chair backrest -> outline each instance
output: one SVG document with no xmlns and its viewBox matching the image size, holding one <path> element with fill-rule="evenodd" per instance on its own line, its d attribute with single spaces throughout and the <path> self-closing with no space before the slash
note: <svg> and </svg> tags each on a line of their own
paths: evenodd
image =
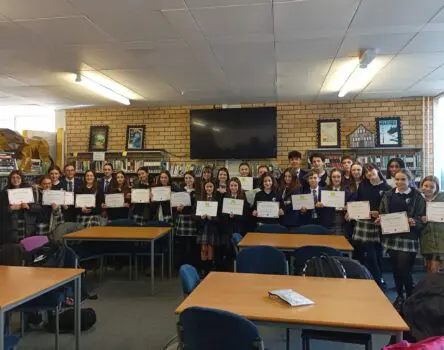
<svg viewBox="0 0 444 350">
<path fill-rule="evenodd" d="M 75 251 L 71 248 L 67 246 L 65 246 L 64 266 L 62 267 L 67 268 L 77 268 L 77 257 Z"/>
<path fill-rule="evenodd" d="M 200 307 L 192 307 L 183 311 L 179 316 L 178 331 L 181 348 L 185 350 L 206 350 L 210 349 L 215 350 L 252 350 L 263 349 L 263 342 L 256 326 L 250 321 L 245 318 L 227 311 Z"/>
<path fill-rule="evenodd" d="M 31 236 L 21 240 L 20 243 L 22 245 L 26 252 L 30 252 L 47 244 L 49 240 L 47 236 Z"/>
<path fill-rule="evenodd" d="M 237 233 L 233 233 L 233 235 L 231 237 L 231 241 L 233 248 L 234 251 L 236 255 L 239 253 L 239 249 L 238 245 L 242 239 L 244 237 L 241 234 Z"/>
<path fill-rule="evenodd" d="M 236 263 L 236 272 L 245 273 L 269 274 L 280 275 L 284 275 L 288 274 L 288 267 L 285 255 L 279 250 L 270 246 L 255 246 L 242 249 L 237 256 Z"/>
<path fill-rule="evenodd" d="M 130 219 L 116 219 L 118 220 L 114 220 L 108 223 L 107 226 L 118 227 L 132 227 L 139 226 L 136 222 Z"/>
<path fill-rule="evenodd" d="M 4 349 L 7 350 L 12 350 L 16 349 L 19 342 L 19 338 L 15 336 L 9 335 L 11 336 L 4 336 Z M 4 334 L 0 335 L 3 336 L 3 335 Z"/>
<path fill-rule="evenodd" d="M 322 234 L 320 235 L 330 234 L 330 232 L 326 227 L 319 225 L 309 224 L 311 225 L 305 225 L 295 228 L 293 228 L 289 231 L 293 233 L 306 234 Z"/>
<path fill-rule="evenodd" d="M 326 246 L 304 246 L 294 250 L 292 254 L 293 272 L 296 275 L 301 275 L 304 267 L 306 263 L 310 258 L 315 257 L 319 257 L 323 255 L 341 257 L 341 252 L 333 248 Z"/>
<path fill-rule="evenodd" d="M 256 228 L 255 232 L 264 233 L 288 233 L 288 231 L 287 227 L 277 224 L 263 224 L 265 225 L 261 225 Z"/>
<path fill-rule="evenodd" d="M 163 221 L 149 221 L 144 224 L 141 226 L 148 227 L 170 227 L 172 226 L 168 223 Z"/>
<path fill-rule="evenodd" d="M 348 279 L 365 279 L 372 280 L 373 278 L 372 274 L 369 271 L 366 267 L 361 264 L 356 260 L 346 257 L 341 257 L 343 256 L 339 257 L 335 257 L 342 265 L 344 267 Z"/>
<path fill-rule="evenodd" d="M 346 270 L 339 260 L 338 261 L 337 257 L 323 255 L 319 257 L 313 257 L 309 259 L 303 269 L 302 274 L 304 276 L 322 277 L 329 278 L 347 278 Z"/>
<path fill-rule="evenodd" d="M 180 267 L 179 273 L 182 285 L 183 294 L 186 296 L 190 294 L 197 286 L 200 282 L 200 277 L 196 269 L 191 265 L 185 264 Z"/>
</svg>

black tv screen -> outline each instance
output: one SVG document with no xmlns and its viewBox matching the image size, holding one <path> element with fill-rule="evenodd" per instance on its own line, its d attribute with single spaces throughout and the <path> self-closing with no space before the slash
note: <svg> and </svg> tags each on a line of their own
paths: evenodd
<svg viewBox="0 0 444 350">
<path fill-rule="evenodd" d="M 227 109 L 191 110 L 190 127 L 190 146 L 192 159 L 246 159 L 275 158 L 277 155 L 276 120 L 276 107 L 265 107 L 261 108 L 243 108 Z"/>
</svg>

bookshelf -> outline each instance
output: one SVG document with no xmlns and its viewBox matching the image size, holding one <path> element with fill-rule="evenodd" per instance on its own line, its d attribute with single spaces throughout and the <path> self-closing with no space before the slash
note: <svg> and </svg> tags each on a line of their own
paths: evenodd
<svg viewBox="0 0 444 350">
<path fill-rule="evenodd" d="M 390 159 L 395 157 L 400 158 L 405 162 L 407 168 L 412 171 L 415 177 L 415 181 L 420 181 L 423 175 L 422 156 L 422 148 L 405 146 L 406 147 L 398 147 L 352 148 L 326 148 L 312 149 L 307 152 L 307 162 L 310 166 L 309 158 L 312 153 L 323 153 L 326 158 L 326 168 L 330 169 L 334 167 L 341 167 L 341 157 L 345 155 L 350 155 L 363 164 L 366 163 L 374 163 L 379 167 L 384 175 L 386 175 L 387 164 Z"/>
</svg>

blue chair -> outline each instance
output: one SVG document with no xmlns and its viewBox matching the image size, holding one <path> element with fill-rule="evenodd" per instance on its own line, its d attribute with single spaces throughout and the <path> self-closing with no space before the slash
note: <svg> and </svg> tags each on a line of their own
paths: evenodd
<svg viewBox="0 0 444 350">
<path fill-rule="evenodd" d="M 7 350 L 12 350 L 16 349 L 17 346 L 19 341 L 19 338 L 15 336 L 9 335 L 4 337 L 4 349 Z"/>
<path fill-rule="evenodd" d="M 309 224 L 311 225 L 304 225 L 300 227 L 294 228 L 293 227 L 290 231 L 291 233 L 306 234 L 313 234 L 326 235 L 331 234 L 329 230 L 325 227 L 320 225 Z"/>
<path fill-rule="evenodd" d="M 200 282 L 200 277 L 196 269 L 191 265 L 185 264 L 180 267 L 179 272 L 180 280 L 181 278 L 182 288 L 184 296 L 188 296 L 197 286 Z"/>
<path fill-rule="evenodd" d="M 236 272 L 243 273 L 271 274 L 276 275 L 288 275 L 288 264 L 284 254 L 279 250 L 270 246 L 255 246 L 242 249 L 239 253 L 236 262 Z"/>
<path fill-rule="evenodd" d="M 233 233 L 233 235 L 231 237 L 231 241 L 233 248 L 234 251 L 237 257 L 239 250 L 238 244 L 239 244 L 243 237 L 241 234 L 237 233 Z"/>
<path fill-rule="evenodd" d="M 288 231 L 287 227 L 277 224 L 263 224 L 265 225 L 260 225 L 256 228 L 255 232 L 264 233 L 288 233 Z"/>
<path fill-rule="evenodd" d="M 107 225 L 107 226 L 116 227 L 135 227 L 139 226 L 136 222 L 130 219 L 118 219 L 116 220 L 110 221 Z"/>
<path fill-rule="evenodd" d="M 291 260 L 292 274 L 301 275 L 303 269 L 306 263 L 306 261 L 313 257 L 320 257 L 321 255 L 336 256 L 342 256 L 341 252 L 333 248 L 326 246 L 304 246 L 294 250 L 292 253 Z"/>
<path fill-rule="evenodd" d="M 192 307 L 183 311 L 179 316 L 178 331 L 181 347 L 182 349 L 193 350 L 206 350 L 210 349 L 215 350 L 251 350 L 264 349 L 263 341 L 256 326 L 252 322 L 245 318 L 227 311 L 200 307 Z"/>
</svg>

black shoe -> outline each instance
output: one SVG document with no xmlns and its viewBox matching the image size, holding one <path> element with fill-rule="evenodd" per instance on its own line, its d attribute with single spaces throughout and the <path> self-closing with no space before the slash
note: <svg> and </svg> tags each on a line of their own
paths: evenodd
<svg viewBox="0 0 444 350">
<path fill-rule="evenodd" d="M 383 292 L 385 293 L 389 290 L 388 289 L 387 285 L 384 279 L 382 278 L 378 281 L 378 285 Z"/>
<path fill-rule="evenodd" d="M 402 295 L 398 295 L 398 296 L 395 301 L 394 300 L 393 306 L 399 313 L 401 309 L 403 304 L 405 301 L 405 297 Z"/>
</svg>

